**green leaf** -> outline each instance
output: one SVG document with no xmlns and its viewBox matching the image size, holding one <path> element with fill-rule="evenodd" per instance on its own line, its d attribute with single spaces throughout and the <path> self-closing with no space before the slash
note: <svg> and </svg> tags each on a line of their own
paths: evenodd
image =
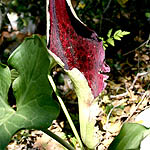
<svg viewBox="0 0 150 150">
<path fill-rule="evenodd" d="M 117 30 L 114 34 L 113 38 L 114 36 L 114 38 L 119 37 L 124 37 L 122 36 L 126 35 L 130 34 L 130 32 L 119 30 Z M 121 40 L 120 38 L 119 40 Z"/>
<path fill-rule="evenodd" d="M 106 51 L 106 49 L 108 46 L 108 44 L 103 44 L 104 51 L 105 49 Z"/>
<path fill-rule="evenodd" d="M 126 35 L 130 34 L 130 32 L 124 31 L 122 33 L 123 36 Z"/>
<path fill-rule="evenodd" d="M 11 72 L 11 78 L 12 82 L 19 76 L 18 72 L 14 69 L 12 69 Z"/>
<path fill-rule="evenodd" d="M 12 85 L 14 94 L 16 99 L 16 111 L 9 106 L 7 96 L 11 81 L 11 74 L 9 68 L 5 66 L 0 65 L 0 113 L 1 111 L 0 120 L 0 149 L 4 149 L 9 142 L 13 134 L 17 131 L 24 128 L 29 129 L 45 129 L 49 127 L 54 119 L 58 116 L 59 112 L 59 108 L 57 103 L 52 99 L 52 89 L 49 83 L 48 78 L 48 72 L 50 64 L 47 53 L 46 48 L 41 38 L 35 35 L 34 37 L 28 38 L 13 52 L 8 61 L 9 64 L 15 69 L 16 69 L 19 74 L 17 78 L 14 81 Z"/>
<path fill-rule="evenodd" d="M 117 35 L 115 35 L 114 38 L 116 40 L 121 40 L 121 38 Z"/>
<path fill-rule="evenodd" d="M 148 129 L 142 125 L 134 123 L 125 123 L 121 129 L 121 130 L 119 134 L 110 145 L 108 149 L 109 150 L 140 150 L 140 144 L 143 139 L 149 134 L 149 129 Z"/>
<path fill-rule="evenodd" d="M 7 123 L 7 120 L 12 117 L 15 113 L 15 112 L 9 105 L 7 100 L 8 98 L 8 91 L 11 84 L 11 75 L 10 71 L 8 67 L 1 64 L 0 65 L 0 114 L 1 112 L 0 117 L 0 149 L 3 150 L 7 144 L 10 138 L 11 138 L 11 134 L 7 127 L 10 125 L 11 125 L 11 123 Z"/>
<path fill-rule="evenodd" d="M 111 28 L 108 32 L 107 37 L 110 38 L 112 33 L 112 29 Z"/>
<path fill-rule="evenodd" d="M 118 30 L 114 33 L 114 37 L 117 36 L 122 37 L 121 32 L 122 34 L 122 30 Z"/>
<path fill-rule="evenodd" d="M 150 18 L 150 12 L 146 12 L 145 15 L 147 18 Z"/>
<path fill-rule="evenodd" d="M 122 38 L 125 34 L 126 35 L 130 34 L 130 32 L 119 30 L 118 30 L 114 33 L 113 38 L 116 40 L 121 40 L 121 36 Z"/>
<path fill-rule="evenodd" d="M 107 41 L 110 45 L 115 46 L 114 41 L 114 39 L 112 38 L 108 38 Z"/>
</svg>

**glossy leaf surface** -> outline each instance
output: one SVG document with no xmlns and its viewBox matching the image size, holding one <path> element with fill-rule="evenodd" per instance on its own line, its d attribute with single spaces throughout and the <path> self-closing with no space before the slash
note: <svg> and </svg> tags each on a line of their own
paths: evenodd
<svg viewBox="0 0 150 150">
<path fill-rule="evenodd" d="M 150 133 L 149 129 L 142 125 L 134 123 L 125 123 L 122 128 L 118 136 L 116 136 L 114 140 L 109 147 L 108 150 L 140 150 L 140 145 L 142 140 Z"/>
</svg>

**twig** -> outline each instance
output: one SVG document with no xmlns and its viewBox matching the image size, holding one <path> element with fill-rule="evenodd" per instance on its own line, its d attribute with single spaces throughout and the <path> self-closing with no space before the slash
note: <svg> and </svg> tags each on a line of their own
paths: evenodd
<svg viewBox="0 0 150 150">
<path fill-rule="evenodd" d="M 110 98 L 115 99 L 113 98 L 117 98 L 117 99 L 128 95 L 128 91 L 126 92 L 121 94 L 115 95 L 110 95 Z"/>
<path fill-rule="evenodd" d="M 122 104 L 117 104 L 119 105 L 115 106 L 110 110 L 108 116 L 107 114 L 107 119 L 106 123 L 105 127 L 106 125 L 106 132 L 107 132 L 109 120 L 112 112 L 113 112 L 114 109 L 121 105 Z"/>
<path fill-rule="evenodd" d="M 103 14 L 106 13 L 106 12 L 108 9 L 112 0 L 109 0 L 109 1 L 106 7 L 103 12 Z"/>
<path fill-rule="evenodd" d="M 133 50 L 130 51 L 122 55 L 125 56 L 135 51 L 140 48 L 149 43 L 150 39 L 150 33 L 149 36 L 147 40 L 139 46 Z"/>
<path fill-rule="evenodd" d="M 104 18 L 102 19 L 108 22 L 114 24 L 112 25 L 117 25 L 116 22 L 115 22 L 108 18 Z"/>
<path fill-rule="evenodd" d="M 108 132 L 109 122 L 110 117 L 114 109 L 116 108 L 125 102 L 127 100 L 124 100 L 122 101 L 117 105 L 115 106 L 110 110 L 108 116 L 107 114 L 107 119 L 105 127 L 107 128 L 105 128 L 106 132 L 106 136 Z"/>
<path fill-rule="evenodd" d="M 130 88 L 129 89 L 129 90 L 133 89 L 134 86 L 137 80 L 140 76 L 144 76 L 148 74 L 150 72 L 144 72 L 142 73 L 137 73 L 137 74 Z"/>
<path fill-rule="evenodd" d="M 99 32 L 101 32 L 102 25 L 103 19 L 103 14 L 106 13 L 106 12 L 108 9 L 112 0 L 109 0 L 106 7 L 105 8 L 103 12 L 103 13 L 100 14 L 100 21 L 99 28 Z"/>
<path fill-rule="evenodd" d="M 129 88 L 129 90 L 132 90 L 137 80 L 140 76 L 143 76 L 149 74 L 150 72 L 145 72 L 141 73 L 138 73 L 135 78 L 132 84 Z M 121 94 L 115 95 L 111 95 L 110 98 L 120 98 L 128 95 L 128 89 L 126 92 Z"/>
<path fill-rule="evenodd" d="M 126 119 L 124 123 L 128 121 L 129 121 L 129 120 L 132 116 L 136 110 L 137 110 L 140 105 L 144 100 L 146 96 L 150 94 L 150 91 L 146 91 L 142 97 L 140 102 L 139 102 L 135 108 L 130 114 L 128 118 Z"/>
</svg>

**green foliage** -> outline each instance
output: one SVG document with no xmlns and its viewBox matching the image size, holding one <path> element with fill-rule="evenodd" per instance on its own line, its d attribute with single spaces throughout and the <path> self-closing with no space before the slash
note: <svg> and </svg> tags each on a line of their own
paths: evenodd
<svg viewBox="0 0 150 150">
<path fill-rule="evenodd" d="M 58 116 L 59 110 L 58 104 L 53 100 L 52 95 L 52 89 L 49 84 L 48 77 L 48 72 L 50 63 L 48 57 L 46 49 L 42 39 L 37 36 L 32 37 L 27 39 L 13 52 L 8 61 L 9 64 L 19 73 L 18 77 L 14 80 L 12 84 L 14 95 L 16 99 L 16 111 L 9 105 L 8 95 L 8 91 L 10 87 L 11 83 L 11 74 L 10 70 L 7 66 L 0 64 L 0 110 L 1 114 L 0 119 L 0 132 L 1 130 L 0 139 L 0 148 L 3 149 L 6 147 L 12 136 L 15 132 L 19 130 L 24 128 L 29 129 L 45 129 L 49 127 L 54 119 Z"/>
<path fill-rule="evenodd" d="M 128 51 L 132 49 L 135 49 L 138 45 L 142 44 L 137 40 L 134 40 L 141 35 L 143 40 L 146 40 L 149 33 L 149 28 L 150 20 L 149 16 L 150 8 L 150 1 L 148 0 L 138 1 L 134 0 L 128 1 L 130 0 L 97 0 L 96 3 L 92 0 L 74 0 L 72 1 L 77 1 L 75 4 L 75 9 L 77 14 L 82 21 L 90 28 L 96 31 L 100 37 L 104 37 L 104 45 L 106 49 L 108 44 L 109 43 L 105 42 L 107 39 L 105 36 L 111 28 L 115 31 L 122 29 L 122 31 L 128 31 L 132 32 L 132 35 L 130 35 L 121 42 L 119 44 L 115 43 L 116 46 L 115 51 L 116 51 L 115 55 L 112 50 L 108 55 L 109 58 L 109 54 L 112 57 L 116 56 L 117 52 L 121 50 L 121 52 Z M 109 38 L 109 42 L 113 45 L 114 40 L 110 39 Z M 81 2 L 83 7 L 79 7 Z M 119 58 L 119 60 L 123 60 L 125 58 Z M 139 34 L 140 31 L 143 34 Z M 116 59 L 116 57 L 111 59 Z M 111 49 L 114 49 L 112 46 Z M 126 43 L 125 45 L 123 44 Z"/>
<path fill-rule="evenodd" d="M 109 150 L 140 150 L 140 144 L 143 139 L 148 135 L 150 134 L 150 130 L 142 125 L 134 123 L 125 123 L 122 128 L 119 134 L 111 144 L 108 149 Z"/>
<path fill-rule="evenodd" d="M 113 105 L 112 104 L 108 104 L 105 109 L 105 114 L 106 112 L 107 116 L 113 107 Z"/>
<path fill-rule="evenodd" d="M 147 18 L 150 18 L 150 12 L 146 12 L 145 15 Z"/>
<path fill-rule="evenodd" d="M 15 133 L 17 131 L 24 128 L 31 129 L 39 129 L 45 131 L 49 126 L 54 118 L 55 120 L 59 112 L 59 108 L 56 102 L 52 98 L 52 89 L 48 81 L 48 71 L 50 67 L 50 63 L 49 61 L 45 43 L 41 38 L 35 35 L 34 37 L 28 38 L 13 52 L 8 61 L 9 65 L 15 69 L 10 70 L 6 65 L 0 64 L 0 109 L 1 113 L 0 120 L 0 143 L 1 149 L 4 149 L 7 145 L 11 138 Z M 84 142 L 89 149 L 94 149 L 99 142 L 99 138 L 95 135 L 97 130 L 95 127 L 97 111 L 99 107 L 97 103 L 96 99 L 94 100 L 87 82 L 83 75 L 76 68 L 70 71 L 66 71 L 70 77 L 74 85 L 76 93 L 78 97 L 79 101 L 80 122 L 81 130 L 81 135 Z M 111 144 L 109 147 L 109 150 L 117 150 L 136 149 L 138 150 L 141 142 L 146 136 L 150 134 L 150 130 L 141 125 L 137 124 L 126 123 L 123 126 L 119 134 Z M 14 110 L 9 104 L 8 97 L 8 93 L 11 82 L 16 100 L 16 109 Z M 119 30 L 112 35 L 112 30 L 110 30 L 107 35 L 108 38 L 112 37 L 116 40 L 116 36 L 120 41 L 121 36 L 128 34 Z M 71 138 L 73 145 L 77 142 L 75 138 Z M 112 107 L 113 106 L 109 106 L 106 111 L 109 112 Z M 57 63 L 61 64 L 60 60 L 56 59 Z M 52 134 L 53 138 L 58 138 L 53 135 Z M 51 135 L 48 131 L 47 134 Z"/>
<path fill-rule="evenodd" d="M 11 23 L 7 21 L 7 24 L 5 19 L 6 17 L 8 21 L 7 15 L 5 14 L 13 12 L 17 14 L 18 16 L 17 25 L 19 30 L 23 29 L 28 26 L 29 22 L 32 21 L 32 23 L 38 25 L 42 24 L 42 25 L 46 26 L 46 1 L 40 0 L 28 0 L 24 1 L 20 0 L 2 0 L 0 3 L 0 11 L 1 9 L 4 17 L 3 20 L 3 26 L 10 24 Z M 39 33 L 44 30 L 42 28 L 40 32 L 39 30 Z M 45 31 L 44 32 L 45 34 Z"/>
<path fill-rule="evenodd" d="M 0 146 L 4 139 L 9 139 L 4 141 L 7 142 L 11 139 L 10 138 L 13 133 L 21 128 L 37 128 L 37 124 L 39 129 L 45 126 L 45 122 L 49 121 L 49 125 L 52 120 L 52 116 L 56 119 L 56 112 L 54 117 L 53 112 L 50 106 L 50 105 L 54 106 L 52 98 L 51 99 L 52 90 L 48 83 L 46 87 L 41 83 L 46 83 L 46 77 L 47 73 L 45 73 L 45 78 L 40 78 L 36 80 L 36 84 L 33 82 L 35 80 L 29 81 L 30 77 L 36 77 L 42 74 L 41 68 L 46 68 L 45 65 L 45 61 L 47 61 L 46 54 L 44 59 L 42 59 L 41 55 L 37 53 L 42 49 L 44 49 L 38 37 L 30 46 L 28 44 L 27 53 L 21 53 L 24 47 L 20 47 L 17 53 L 16 52 L 12 55 L 10 63 L 15 69 L 11 70 L 4 65 L 0 64 L 0 113 L 1 111 L 0 120 L 0 131 L 3 131 L 0 135 Z M 125 35 L 130 34 L 123 31 L 117 29 L 122 29 L 126 30 L 125 26 L 132 25 L 132 29 L 138 30 L 145 26 L 144 18 L 148 20 L 148 22 L 150 17 L 149 9 L 142 7 L 140 12 L 136 7 L 136 1 L 121 0 L 117 0 L 113 1 L 109 4 L 110 0 L 97 0 L 97 4 L 92 0 L 77 0 L 76 11 L 83 22 L 85 22 L 88 26 L 97 31 L 99 35 L 103 35 L 108 32 L 107 39 L 102 38 L 105 50 L 109 45 L 115 46 L 115 40 L 120 40 Z M 29 20 L 33 20 L 34 24 L 39 21 L 45 22 L 45 1 L 39 0 L 30 0 L 26 1 L 18 0 L 1 0 L 5 5 L 5 9 L 0 6 L 0 11 L 5 12 L 15 12 L 19 14 L 18 25 L 20 29 L 28 25 Z M 132 146 L 138 149 L 140 142 L 144 137 L 144 133 L 149 130 L 144 127 L 136 124 L 125 124 L 122 129 L 119 135 L 115 138 L 114 142 L 110 145 L 110 149 L 123 150 L 123 148 Z M 7 100 L 7 94 L 11 83 L 13 83 L 14 95 L 16 96 L 17 104 L 17 110 L 12 109 L 9 105 L 9 103 Z M 40 92 L 46 90 L 48 92 L 44 93 L 49 95 L 43 103 L 42 98 L 39 98 L 40 105 L 35 105 L 34 100 L 29 98 L 36 92 L 40 94 Z M 81 117 L 82 124 L 87 125 L 85 128 L 83 126 L 84 133 L 89 134 L 88 121 L 84 122 Z M 35 54 L 38 59 L 33 61 L 27 54 L 31 54 L 33 58 Z M 147 6 L 148 0 L 145 0 L 141 2 Z M 3 23 L 4 25 L 8 24 L 8 19 L 7 22 L 3 18 Z M 45 109 L 44 103 L 46 104 L 47 111 L 38 111 Z M 58 110 L 58 106 L 54 102 L 56 111 Z M 132 22 L 132 19 L 135 23 L 135 17 L 138 22 L 136 24 Z M 113 35 L 111 27 L 112 29 L 117 30 Z M 34 63 L 34 69 L 29 69 Z M 131 3 L 131 7 L 127 7 L 129 2 Z M 142 16 L 141 13 L 145 14 L 145 17 Z M 7 133 L 7 131 L 11 132 L 11 135 Z M 30 91 L 32 94 L 27 95 Z M 111 110 L 108 108 L 107 113 Z M 136 29 L 134 28 L 134 24 L 136 25 Z M 31 37 L 30 41 L 34 41 Z M 21 115 L 25 117 L 21 119 Z M 84 135 L 85 136 L 88 140 L 88 136 Z M 36 112 L 32 114 L 33 110 Z M 150 44 L 147 44 L 148 48 Z M 18 56 L 20 52 L 20 58 Z M 32 85 L 35 85 L 34 89 Z M 24 102 L 22 98 L 24 98 L 25 104 Z M 34 118 L 38 116 L 38 119 Z M 38 43 L 40 45 L 35 45 Z M 28 102 L 31 100 L 31 103 Z M 27 120 L 24 118 L 27 117 Z M 30 40 L 28 39 L 26 42 Z M 26 55 L 26 59 L 24 58 Z M 80 109 L 82 110 L 82 106 Z M 83 117 L 84 120 L 84 114 Z"/>
<path fill-rule="evenodd" d="M 126 2 L 127 4 L 128 0 L 117 0 L 117 1 L 122 7 L 126 7 Z"/>
<path fill-rule="evenodd" d="M 108 46 L 108 44 L 114 46 L 115 46 L 115 40 L 122 40 L 120 39 L 126 35 L 130 34 L 130 32 L 119 30 L 117 30 L 112 36 L 112 30 L 114 29 L 111 29 L 108 31 L 107 38 L 105 41 L 103 37 L 100 37 L 100 38 L 103 42 L 103 46 L 105 51 Z"/>
</svg>

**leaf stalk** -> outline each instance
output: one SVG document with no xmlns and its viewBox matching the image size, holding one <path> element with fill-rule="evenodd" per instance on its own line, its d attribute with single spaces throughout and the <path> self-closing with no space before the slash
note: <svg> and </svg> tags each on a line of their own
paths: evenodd
<svg viewBox="0 0 150 150">
<path fill-rule="evenodd" d="M 72 120 L 65 105 L 63 101 L 59 95 L 59 93 L 58 92 L 55 84 L 52 77 L 49 75 L 48 74 L 48 78 L 50 83 L 51 84 L 54 91 L 56 95 L 56 97 L 57 97 L 62 108 L 68 121 L 73 132 L 75 136 L 79 143 L 81 150 L 84 150 L 84 148 L 81 140 L 76 129 Z"/>
</svg>

